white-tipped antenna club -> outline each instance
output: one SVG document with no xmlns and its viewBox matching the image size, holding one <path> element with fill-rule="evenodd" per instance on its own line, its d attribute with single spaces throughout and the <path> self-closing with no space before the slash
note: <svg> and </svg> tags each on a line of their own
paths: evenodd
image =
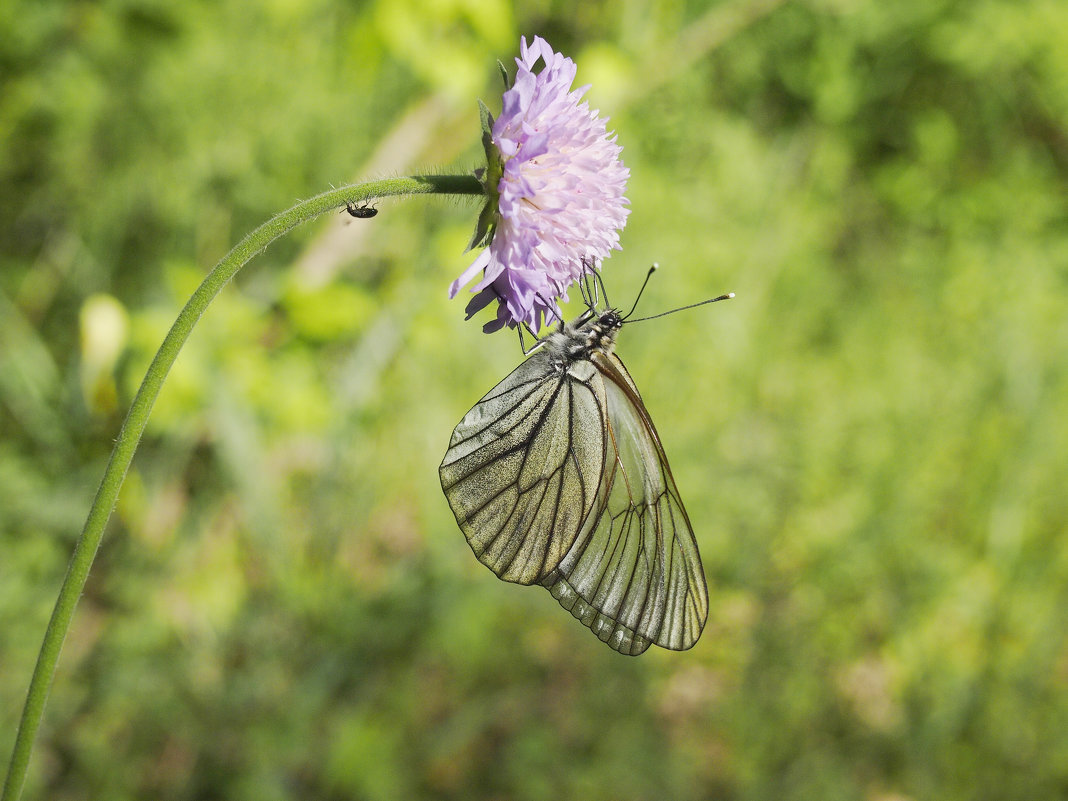
<svg viewBox="0 0 1068 801">
<path fill-rule="evenodd" d="M 649 269 L 641 287 L 637 295 L 630 311 L 620 319 L 626 320 L 633 314 L 642 295 L 652 275 L 659 267 L 658 263 L 653 263 Z"/>
<path fill-rule="evenodd" d="M 653 315 L 641 318 L 629 319 L 630 315 L 634 313 L 638 302 L 649 280 L 654 272 L 658 269 L 659 265 L 655 262 L 650 268 L 648 272 L 632 308 L 622 319 L 628 322 L 639 322 L 659 318 L 680 311 L 693 308 L 704 305 L 734 298 L 736 294 L 733 292 L 727 293 L 720 296 Z"/>
</svg>

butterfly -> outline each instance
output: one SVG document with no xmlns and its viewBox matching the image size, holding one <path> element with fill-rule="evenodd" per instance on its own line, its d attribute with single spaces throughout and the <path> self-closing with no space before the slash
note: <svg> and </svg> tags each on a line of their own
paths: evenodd
<svg viewBox="0 0 1068 801">
<path fill-rule="evenodd" d="M 632 377 L 614 351 L 617 335 L 634 309 L 624 316 L 611 306 L 598 311 L 595 285 L 582 289 L 588 309 L 535 343 L 528 358 L 477 402 L 455 428 L 439 471 L 442 488 L 459 526 L 478 560 L 503 580 L 526 585 L 539 584 L 604 642 L 622 654 L 639 655 L 652 644 L 671 650 L 687 650 L 697 642 L 707 619 L 708 592 L 697 543 L 659 436 Z"/>
</svg>

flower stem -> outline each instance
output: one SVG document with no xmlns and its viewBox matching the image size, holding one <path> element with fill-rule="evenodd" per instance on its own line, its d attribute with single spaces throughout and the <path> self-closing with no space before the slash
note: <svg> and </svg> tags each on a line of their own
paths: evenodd
<svg viewBox="0 0 1068 801">
<path fill-rule="evenodd" d="M 29 687 L 0 801 L 16 801 L 21 793 L 35 736 L 39 727 L 62 645 L 119 492 L 163 382 L 188 336 L 213 299 L 239 270 L 273 241 L 301 223 L 351 202 L 356 203 L 389 196 L 420 194 L 454 194 L 481 195 L 484 189 L 473 176 L 421 176 L 390 179 L 339 188 L 303 201 L 274 217 L 246 236 L 211 271 L 184 306 L 153 359 L 128 411 L 81 534 L 76 544 L 47 629 Z"/>
</svg>

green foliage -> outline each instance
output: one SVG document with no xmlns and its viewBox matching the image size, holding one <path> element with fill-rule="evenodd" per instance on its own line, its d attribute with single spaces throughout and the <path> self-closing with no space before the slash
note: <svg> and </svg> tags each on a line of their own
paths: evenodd
<svg viewBox="0 0 1068 801">
<path fill-rule="evenodd" d="M 331 183 L 445 165 L 466 172 L 482 160 L 476 98 L 499 110 L 498 57 L 510 66 L 521 33 L 540 33 L 576 59 L 592 105 L 610 115 L 632 173 L 630 222 L 604 274 L 615 303 L 628 301 L 652 260 L 663 265 L 641 303 L 648 314 L 733 290 L 737 299 L 624 329 L 619 348 L 659 426 L 702 547 L 712 598 L 708 628 L 693 652 L 624 659 L 598 643 L 544 592 L 499 583 L 471 557 L 439 491 L 436 468 L 456 420 L 520 358 L 510 335 L 484 336 L 445 295 L 478 212 L 474 204 L 383 202 L 373 221 L 336 215 L 273 246 L 224 291 L 188 343 L 161 394 L 66 644 L 27 784 L 26 798 L 419 798 L 1032 799 L 1068 794 L 1068 302 L 1068 48 L 1068 8 L 1057 2 L 813 0 L 693 4 L 539 3 L 516 12 L 501 3 L 326 2 L 188 5 L 126 0 L 107 4 L 9 2 L 0 16 L 0 747 L 4 760 L 52 601 L 125 409 L 167 327 L 204 272 L 254 224 Z"/>
</svg>

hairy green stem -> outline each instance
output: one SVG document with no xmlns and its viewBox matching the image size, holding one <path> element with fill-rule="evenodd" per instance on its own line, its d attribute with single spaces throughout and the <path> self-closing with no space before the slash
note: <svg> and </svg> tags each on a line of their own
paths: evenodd
<svg viewBox="0 0 1068 801">
<path fill-rule="evenodd" d="M 40 724 L 62 645 L 119 492 L 163 382 L 188 336 L 213 299 L 239 270 L 273 241 L 301 223 L 351 202 L 357 203 L 387 196 L 422 194 L 454 194 L 479 195 L 483 193 L 482 185 L 472 176 L 423 176 L 382 180 L 336 189 L 301 202 L 271 219 L 245 237 L 215 266 L 189 299 L 160 346 L 132 403 L 116 442 L 82 532 L 76 544 L 47 629 L 29 687 L 0 801 L 16 801 L 21 793 L 34 740 Z"/>
</svg>

